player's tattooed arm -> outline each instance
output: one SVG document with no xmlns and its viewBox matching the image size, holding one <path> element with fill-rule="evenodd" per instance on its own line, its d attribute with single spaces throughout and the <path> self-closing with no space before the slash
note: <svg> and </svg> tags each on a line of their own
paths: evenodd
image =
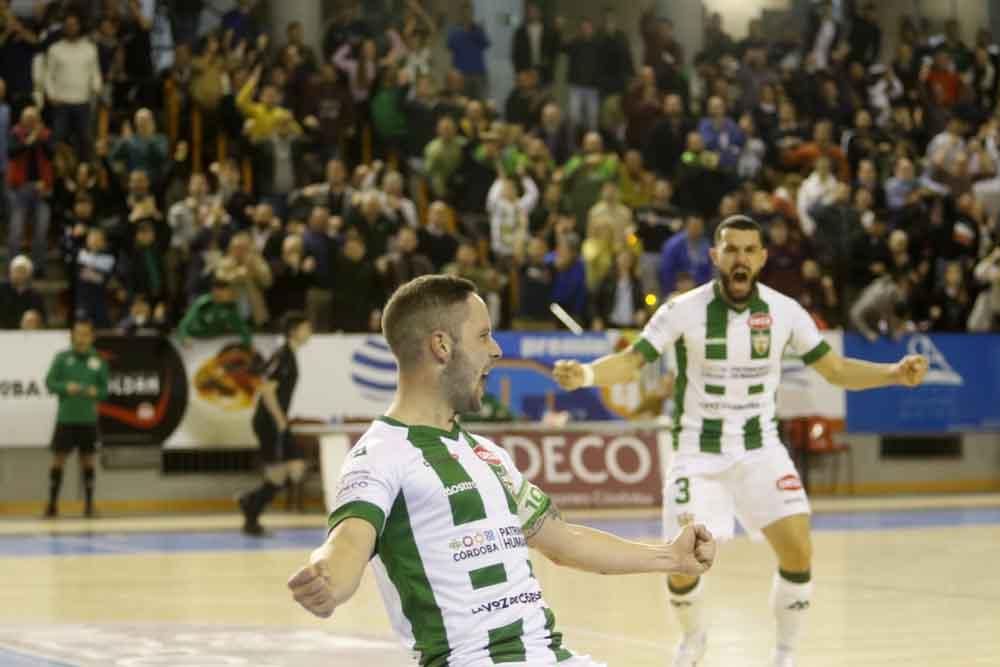
<svg viewBox="0 0 1000 667">
<path fill-rule="evenodd" d="M 530 540 L 536 536 L 542 529 L 548 520 L 559 521 L 563 520 L 562 514 L 555 503 L 550 501 L 548 508 L 531 524 L 523 529 L 525 540 Z"/>
</svg>

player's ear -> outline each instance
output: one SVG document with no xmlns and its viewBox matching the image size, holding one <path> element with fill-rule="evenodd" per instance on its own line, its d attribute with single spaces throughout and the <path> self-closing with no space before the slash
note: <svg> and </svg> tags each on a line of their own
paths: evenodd
<svg viewBox="0 0 1000 667">
<path fill-rule="evenodd" d="M 450 358 L 453 345 L 451 338 L 445 331 L 437 330 L 432 333 L 430 340 L 430 345 L 432 357 L 440 364 L 447 363 Z"/>
</svg>

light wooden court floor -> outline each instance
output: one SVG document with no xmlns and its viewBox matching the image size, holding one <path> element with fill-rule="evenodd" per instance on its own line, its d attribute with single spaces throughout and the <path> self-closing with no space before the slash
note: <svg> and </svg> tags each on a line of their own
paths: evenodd
<svg viewBox="0 0 1000 667">
<path fill-rule="evenodd" d="M 291 517 L 276 515 L 269 524 L 280 529 L 272 540 L 255 541 L 239 536 L 234 516 L 0 522 L 0 665 L 14 667 L 198 665 L 311 666 L 391 666 L 411 664 L 393 640 L 372 579 L 367 573 L 357 596 L 327 621 L 312 619 L 291 603 L 284 582 L 323 535 L 321 516 Z M 995 572 L 1000 552 L 1000 495 L 910 500 L 829 501 L 817 503 L 814 573 L 817 587 L 800 664 L 805 667 L 909 665 L 935 667 L 1000 666 L 1000 579 Z M 665 666 L 678 635 L 667 611 L 662 576 L 601 577 L 558 568 L 536 555 L 535 570 L 569 647 L 619 667 Z M 712 631 L 705 667 L 763 666 L 772 644 L 773 619 L 766 602 L 774 561 L 766 546 L 741 537 L 726 545 L 707 585 Z M 650 514 L 601 513 L 585 522 L 632 536 L 656 537 L 658 521 Z"/>
</svg>

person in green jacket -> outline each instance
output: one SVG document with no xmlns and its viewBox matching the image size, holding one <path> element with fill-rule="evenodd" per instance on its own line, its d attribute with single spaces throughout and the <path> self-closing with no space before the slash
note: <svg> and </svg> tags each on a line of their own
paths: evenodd
<svg viewBox="0 0 1000 667">
<path fill-rule="evenodd" d="M 58 515 L 57 502 L 61 486 L 65 461 L 72 452 L 78 448 L 82 467 L 85 495 L 85 516 L 92 517 L 94 513 L 95 462 L 98 438 L 98 403 L 108 396 L 108 366 L 93 347 L 95 335 L 92 321 L 77 318 L 71 332 L 71 348 L 57 354 L 53 360 L 46 377 L 46 388 L 59 398 L 56 426 L 52 440 L 53 457 L 50 472 L 49 501 L 45 511 L 45 517 L 54 517 Z"/>
<path fill-rule="evenodd" d="M 232 286 L 228 281 L 217 279 L 213 282 L 211 293 L 202 296 L 194 301 L 178 326 L 178 340 L 183 346 L 190 338 L 208 338 L 229 335 L 239 335 L 244 346 L 250 346 L 252 333 L 248 323 L 240 316 L 235 301 L 235 296 Z"/>
</svg>

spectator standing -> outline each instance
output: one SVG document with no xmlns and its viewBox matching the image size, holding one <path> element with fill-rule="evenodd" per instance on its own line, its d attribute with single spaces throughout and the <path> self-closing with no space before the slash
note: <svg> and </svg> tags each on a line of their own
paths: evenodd
<svg viewBox="0 0 1000 667">
<path fill-rule="evenodd" d="M 617 22 L 618 8 L 606 7 L 603 11 L 603 21 L 597 36 L 602 56 L 600 63 L 600 75 L 598 85 L 602 99 L 621 95 L 625 89 L 626 85 L 633 77 L 635 70 L 628 38 Z M 655 86 L 655 75 L 651 72 L 653 82 Z"/>
<path fill-rule="evenodd" d="M 635 80 L 631 82 L 627 91 L 622 100 L 622 105 L 627 121 L 625 137 L 626 145 L 633 149 L 639 148 L 644 145 L 649 134 L 661 117 L 662 105 L 662 97 L 656 86 L 655 74 L 651 67 L 644 66 Z"/>
<path fill-rule="evenodd" d="M 560 34 L 556 28 L 544 21 L 542 13 L 537 3 L 528 2 L 525 8 L 526 13 L 525 20 L 518 28 L 513 37 L 512 54 L 514 72 L 520 72 L 531 68 L 537 71 L 542 86 L 547 86 L 552 83 L 555 65 L 560 50 Z"/>
<path fill-rule="evenodd" d="M 332 330 L 330 318 L 332 313 L 334 263 L 339 252 L 338 242 L 336 236 L 343 226 L 343 218 L 339 216 L 331 216 L 327 206 L 314 206 L 311 211 L 302 239 L 303 251 L 306 259 L 311 259 L 313 268 L 311 285 L 306 292 L 304 309 L 316 332 L 326 333 Z"/>
<path fill-rule="evenodd" d="M 0 225 L 7 225 L 9 213 L 8 199 L 6 183 L 7 179 L 8 150 L 9 138 L 11 127 L 11 109 L 6 99 L 7 91 L 5 79 L 0 78 Z"/>
<path fill-rule="evenodd" d="M 636 232 L 642 248 L 640 260 L 640 273 L 644 294 L 659 294 L 659 281 L 658 274 L 660 262 L 660 251 L 669 238 L 683 227 L 683 213 L 671 201 L 673 189 L 669 181 L 662 179 L 655 181 L 652 200 L 648 205 L 635 210 Z"/>
<path fill-rule="evenodd" d="M 398 287 L 419 276 L 434 273 L 435 269 L 430 259 L 418 250 L 418 237 L 415 227 L 402 227 L 399 231 L 396 238 L 396 251 L 389 256 L 385 278 L 387 292 L 392 294 Z"/>
<path fill-rule="evenodd" d="M 449 182 L 462 163 L 466 141 L 465 137 L 457 136 L 455 123 L 452 118 L 445 116 L 437 122 L 437 137 L 427 145 L 424 151 L 425 166 L 432 194 L 435 198 L 448 199 L 449 193 Z"/>
<path fill-rule="evenodd" d="M 555 269 L 548 260 L 548 245 L 542 237 L 533 237 L 527 243 L 526 254 L 519 267 L 519 298 L 512 324 L 514 330 L 553 330 L 557 327 L 552 319 L 549 307 L 553 300 L 552 295 L 555 276 Z"/>
<path fill-rule="evenodd" d="M 589 322 L 589 303 L 584 264 L 579 255 L 579 242 L 575 236 L 567 236 L 557 239 L 556 250 L 547 258 L 553 269 L 551 300 L 559 305 L 576 321 L 586 328 Z"/>
<path fill-rule="evenodd" d="M 676 289 L 678 275 L 682 273 L 688 274 L 694 280 L 695 286 L 708 282 L 713 276 L 712 264 L 709 255 L 710 243 L 705 233 L 704 219 L 696 213 L 689 213 L 686 217 L 683 231 L 678 233 L 668 240 L 662 247 L 659 274 L 661 295 L 665 296 L 673 293 Z"/>
<path fill-rule="evenodd" d="M 535 132 L 535 136 L 542 140 L 554 161 L 559 164 L 564 164 L 571 156 L 575 149 L 575 144 L 572 128 L 568 122 L 564 121 L 560 107 L 554 102 L 549 102 L 543 106 L 541 114 L 541 121 Z"/>
<path fill-rule="evenodd" d="M 353 231 L 347 231 L 342 249 L 335 262 L 333 284 L 332 330 L 348 333 L 365 333 L 379 330 L 380 308 L 384 299 L 384 292 L 372 261 L 366 255 L 366 244 L 363 236 Z"/>
<path fill-rule="evenodd" d="M 685 148 L 688 133 L 694 128 L 691 120 L 685 117 L 682 98 L 679 94 L 669 93 L 663 97 L 663 116 L 652 128 L 643 149 L 644 162 L 660 177 L 670 178 L 674 176 Z"/>
<path fill-rule="evenodd" d="M 91 105 L 102 90 L 103 86 L 96 46 L 89 40 L 82 37 L 81 17 L 73 11 L 63 17 L 62 38 L 49 47 L 45 61 L 45 93 L 52 110 L 53 127 L 56 141 L 72 144 L 78 156 L 86 159 L 92 154 Z"/>
<path fill-rule="evenodd" d="M 46 376 L 46 388 L 58 397 L 58 408 L 54 433 L 52 439 L 52 460 L 49 472 L 49 498 L 44 517 L 53 518 L 58 515 L 58 500 L 61 488 L 65 463 L 69 455 L 78 450 L 82 472 L 85 498 L 84 516 L 94 517 L 95 466 L 98 441 L 98 403 L 108 397 L 108 365 L 94 349 L 94 325 L 90 322 L 80 318 L 72 327 L 70 349 L 58 353 L 52 361 Z"/>
<path fill-rule="evenodd" d="M 109 155 L 110 161 L 123 163 L 127 172 L 138 170 L 144 171 L 152 181 L 154 189 L 158 189 L 165 185 L 163 178 L 166 174 L 169 158 L 167 139 L 163 134 L 157 133 L 153 112 L 146 108 L 142 108 L 136 112 L 134 119 L 135 123 L 134 129 L 127 121 L 123 124 L 121 137 L 114 145 Z"/>
<path fill-rule="evenodd" d="M 454 260 L 459 246 L 459 241 L 449 230 L 449 218 L 450 214 L 446 204 L 440 201 L 434 201 L 428 209 L 427 222 L 425 226 L 418 228 L 418 245 L 419 251 L 430 259 L 436 272 L 441 272 L 443 268 Z"/>
<path fill-rule="evenodd" d="M 235 293 L 237 307 L 241 317 L 253 322 L 257 329 L 269 321 L 266 298 L 266 293 L 273 283 L 273 278 L 268 263 L 254 245 L 251 235 L 246 232 L 239 232 L 230 239 L 225 255 L 220 261 L 216 269 L 216 277 L 229 284 Z"/>
<path fill-rule="evenodd" d="M 224 14 L 221 20 L 221 28 L 224 34 L 231 34 L 229 40 L 232 47 L 238 46 L 241 42 L 250 45 L 256 42 L 261 31 L 254 13 L 256 5 L 256 0 L 238 0 L 237 6 Z"/>
<path fill-rule="evenodd" d="M 655 17 L 652 3 L 640 16 L 639 29 L 643 43 L 643 64 L 652 67 L 656 74 L 658 88 L 662 90 L 686 94 L 687 88 L 680 76 L 685 61 L 683 48 L 675 38 L 672 20 Z"/>
<path fill-rule="evenodd" d="M 983 288 L 977 299 L 969 319 L 968 328 L 970 332 L 1000 331 L 1000 245 L 997 245 L 978 262 L 974 270 L 975 279 Z"/>
<path fill-rule="evenodd" d="M 75 274 L 74 281 L 75 286 L 73 316 L 82 313 L 84 318 L 90 321 L 98 328 L 111 328 L 111 322 L 108 310 L 108 289 L 116 274 L 117 262 L 114 254 L 108 250 L 105 234 L 101 227 L 93 227 L 87 233 L 83 246 L 76 251 L 74 265 Z"/>
<path fill-rule="evenodd" d="M 213 280 L 210 293 L 203 295 L 194 301 L 178 325 L 177 333 L 178 341 L 183 345 L 193 338 L 209 338 L 233 335 L 239 335 L 242 345 L 250 347 L 252 335 L 249 325 L 240 315 L 235 300 L 237 295 L 228 281 L 218 277 Z"/>
<path fill-rule="evenodd" d="M 635 254 L 628 250 L 622 250 L 615 255 L 615 270 L 602 281 L 595 294 L 595 315 L 591 326 L 598 331 L 608 328 L 633 328 L 642 327 L 646 319 L 643 292 L 638 274 Z"/>
<path fill-rule="evenodd" d="M 464 78 L 464 93 L 471 98 L 483 98 L 486 91 L 487 77 L 484 53 L 490 46 L 490 40 L 481 26 L 475 22 L 473 7 L 470 0 L 464 0 L 461 6 L 461 21 L 449 30 L 447 37 L 447 46 L 452 54 L 453 66 Z"/>
<path fill-rule="evenodd" d="M 304 254 L 303 237 L 296 233 L 283 237 L 280 256 L 271 262 L 270 266 L 273 282 L 267 293 L 268 309 L 272 323 L 279 327 L 289 313 L 304 312 L 310 290 L 314 284 L 317 266 L 316 260 Z"/>
<path fill-rule="evenodd" d="M 582 151 L 569 160 L 563 169 L 564 191 L 566 195 L 568 207 L 576 218 L 578 235 L 585 230 L 587 216 L 591 207 L 597 202 L 604 184 L 617 178 L 618 172 L 618 159 L 614 153 L 605 153 L 602 138 L 597 132 L 588 132 L 584 137 Z"/>
<path fill-rule="evenodd" d="M 20 329 L 23 316 L 30 311 L 37 312 L 43 325 L 45 321 L 45 309 L 43 297 L 31 284 L 33 269 L 33 265 L 30 259 L 24 255 L 18 255 L 11 260 L 9 267 L 9 281 L 0 285 L 0 329 Z"/>
<path fill-rule="evenodd" d="M 909 273 L 900 271 L 893 274 L 879 277 L 863 290 L 850 309 L 851 324 L 870 341 L 874 343 L 883 333 L 897 338 L 906 328 L 909 311 L 909 299 L 913 288 Z"/>
<path fill-rule="evenodd" d="M 814 170 L 801 185 L 797 194 L 797 210 L 801 229 L 806 236 L 811 238 L 816 233 L 816 222 L 811 213 L 816 206 L 833 202 L 840 184 L 831 171 L 830 159 L 823 157 L 816 161 Z"/>
<path fill-rule="evenodd" d="M 8 140 L 8 161 L 6 178 L 9 189 L 9 206 L 8 253 L 18 254 L 22 246 L 26 224 L 30 216 L 33 223 L 32 259 L 40 275 L 44 275 L 48 233 L 51 217 L 49 199 L 53 189 L 54 179 L 52 160 L 54 148 L 50 131 L 43 125 L 37 107 L 28 106 L 22 111 L 20 122 L 11 130 Z"/>
<path fill-rule="evenodd" d="M 799 240 L 791 238 L 788 222 L 782 217 L 776 217 L 768 227 L 767 260 L 760 277 L 761 282 L 789 297 L 798 298 L 801 286 L 803 264 L 807 256 L 805 250 Z"/>
<path fill-rule="evenodd" d="M 881 51 L 882 33 L 877 21 L 877 17 L 874 2 L 866 1 L 858 12 L 852 18 L 849 41 L 851 49 L 850 54 L 851 61 L 858 62 L 868 67 L 877 62 Z"/>
<path fill-rule="evenodd" d="M 516 180 L 499 175 L 487 195 L 487 211 L 490 217 L 490 227 L 491 249 L 496 260 L 502 266 L 501 270 L 509 267 L 517 245 L 523 243 L 528 233 L 528 218 L 538 202 L 538 188 L 528 176 L 522 176 L 520 182 L 523 193 L 518 197 Z"/>
<path fill-rule="evenodd" d="M 601 43 L 595 34 L 593 23 L 589 18 L 583 18 L 580 23 L 578 34 L 573 38 L 564 42 L 563 47 L 568 54 L 569 64 L 568 78 L 569 90 L 569 120 L 577 130 L 593 131 L 598 129 L 598 121 L 601 103 L 600 94 L 601 72 L 602 62 Z"/>
<path fill-rule="evenodd" d="M 166 335 L 169 330 L 166 307 L 161 303 L 154 309 L 144 295 L 138 293 L 132 301 L 129 310 L 129 314 L 118 323 L 116 330 L 125 336 L 148 335 Z"/>
<path fill-rule="evenodd" d="M 963 333 L 967 331 L 967 324 L 972 308 L 972 301 L 965 283 L 963 265 L 958 262 L 949 262 L 945 268 L 943 279 L 930 296 L 928 307 L 928 326 L 931 331 L 957 333 Z"/>
<path fill-rule="evenodd" d="M 141 293 L 154 307 L 165 303 L 167 296 L 166 260 L 157 242 L 154 224 L 149 220 L 144 220 L 137 225 L 132 246 L 126 256 L 125 266 L 122 272 L 125 277 L 124 281 L 130 300 Z"/>
</svg>

